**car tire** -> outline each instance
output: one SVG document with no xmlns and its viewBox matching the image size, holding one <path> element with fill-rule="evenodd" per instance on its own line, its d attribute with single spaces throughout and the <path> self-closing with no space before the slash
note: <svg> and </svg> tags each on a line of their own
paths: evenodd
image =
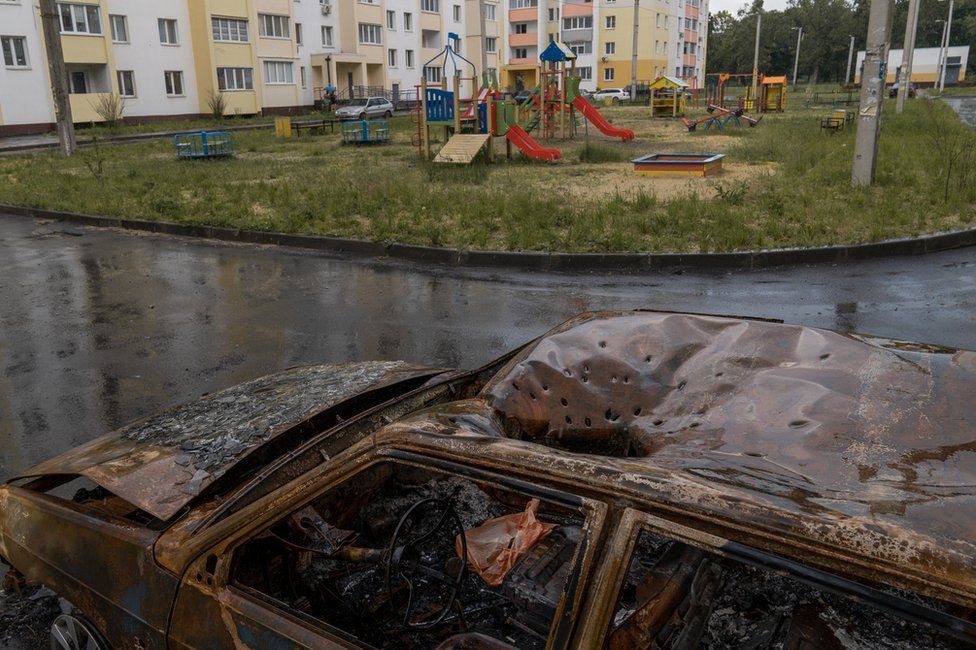
<svg viewBox="0 0 976 650">
<path fill-rule="evenodd" d="M 89 621 L 80 615 L 62 614 L 53 622 L 51 629 L 51 650 L 109 650 L 109 647 L 95 626 Z"/>
<path fill-rule="evenodd" d="M 392 117 L 392 111 L 388 110 L 384 113 L 384 117 L 388 119 Z"/>
<path fill-rule="evenodd" d="M 615 97 L 612 99 L 612 103 L 615 104 L 619 104 L 621 103 L 621 99 L 619 97 Z"/>
</svg>

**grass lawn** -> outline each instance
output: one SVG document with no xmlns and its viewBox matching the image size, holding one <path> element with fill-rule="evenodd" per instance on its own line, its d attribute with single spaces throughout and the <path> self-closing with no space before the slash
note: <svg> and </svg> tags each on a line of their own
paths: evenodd
<svg viewBox="0 0 976 650">
<path fill-rule="evenodd" d="M 597 251 L 718 251 L 860 242 L 960 228 L 976 224 L 976 160 L 966 152 L 955 162 L 946 191 L 945 151 L 963 142 L 976 152 L 976 136 L 942 103 L 915 99 L 902 115 L 886 109 L 876 187 L 855 191 L 849 184 L 855 129 L 833 134 L 821 133 L 818 120 L 830 110 L 795 110 L 766 116 L 758 127 L 688 133 L 678 120 L 646 118 L 646 107 L 601 108 L 615 124 L 636 130 L 637 142 L 610 141 L 590 126 L 588 136 L 552 144 L 562 150 L 563 160 L 555 164 L 504 159 L 503 140 L 496 142 L 500 162 L 462 167 L 422 163 L 411 143 L 411 125 L 406 118 L 395 118 L 392 144 L 360 148 L 342 145 L 338 134 L 277 141 L 271 131 L 234 133 L 239 156 L 223 161 L 177 161 L 170 140 L 84 148 L 73 160 L 51 153 L 0 157 L 0 203 L 127 217 L 481 249 Z M 639 177 L 633 174 L 628 159 L 651 152 L 726 152 L 725 174 L 708 179 Z"/>
</svg>

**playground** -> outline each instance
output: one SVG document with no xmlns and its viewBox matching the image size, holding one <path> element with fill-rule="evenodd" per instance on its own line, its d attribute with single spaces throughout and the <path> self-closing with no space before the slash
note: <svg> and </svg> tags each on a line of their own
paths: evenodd
<svg viewBox="0 0 976 650">
<path fill-rule="evenodd" d="M 418 156 L 417 122 L 406 116 L 394 117 L 382 132 L 389 140 L 365 145 L 345 144 L 341 132 L 277 138 L 271 130 L 234 132 L 234 155 L 211 160 L 179 160 L 171 140 L 87 147 L 71 160 L 50 153 L 0 157 L 0 203 L 104 215 L 475 249 L 589 251 L 719 251 L 864 242 L 976 225 L 976 164 L 960 160 L 949 179 L 952 189 L 945 200 L 943 155 L 932 133 L 944 133 L 949 139 L 971 142 L 975 135 L 941 101 L 911 101 L 903 115 L 886 112 L 876 188 L 856 192 L 848 185 L 854 128 L 825 132 L 819 126 L 831 107 L 805 108 L 802 98 L 791 94 L 787 110 L 764 113 L 760 125 L 688 130 L 679 117 L 651 118 L 649 106 L 594 106 L 613 129 L 633 131 L 634 139 L 609 136 L 588 120 L 580 120 L 573 138 L 544 138 L 538 125 L 530 134 L 542 148 L 558 149 L 561 158 L 551 162 L 524 155 L 514 146 L 508 159 L 506 138 L 493 137 L 494 163 L 483 148 L 469 164 L 441 164 Z M 721 172 L 707 177 L 638 175 L 631 160 L 655 153 L 725 154 Z M 430 130 L 433 157 L 450 137 L 440 124 Z M 689 105 L 685 120 L 699 119 L 709 114 Z"/>
</svg>

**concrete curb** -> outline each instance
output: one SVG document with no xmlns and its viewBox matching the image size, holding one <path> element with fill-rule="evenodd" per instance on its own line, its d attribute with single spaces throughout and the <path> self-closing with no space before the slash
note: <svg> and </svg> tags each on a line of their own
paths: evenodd
<svg viewBox="0 0 976 650">
<path fill-rule="evenodd" d="M 285 246 L 375 258 L 391 258 L 456 267 L 480 267 L 572 272 L 614 272 L 635 273 L 685 268 L 712 269 L 751 269 L 800 264 L 837 263 L 895 256 L 917 255 L 976 245 L 976 228 L 871 243 L 813 248 L 797 248 L 719 253 L 561 253 L 557 252 L 464 250 L 321 236 L 258 231 L 211 226 L 99 216 L 0 204 L 0 214 L 58 221 L 93 227 L 116 228 L 242 243 Z"/>
</svg>

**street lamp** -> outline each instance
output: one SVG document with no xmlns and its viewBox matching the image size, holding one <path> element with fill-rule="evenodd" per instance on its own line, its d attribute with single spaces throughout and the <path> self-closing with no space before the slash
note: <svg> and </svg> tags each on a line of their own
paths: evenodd
<svg viewBox="0 0 976 650">
<path fill-rule="evenodd" d="M 791 31 L 797 30 L 797 40 L 793 73 L 792 83 L 793 89 L 795 92 L 797 80 L 798 63 L 803 30 L 803 26 L 801 26 L 791 28 Z"/>
</svg>

